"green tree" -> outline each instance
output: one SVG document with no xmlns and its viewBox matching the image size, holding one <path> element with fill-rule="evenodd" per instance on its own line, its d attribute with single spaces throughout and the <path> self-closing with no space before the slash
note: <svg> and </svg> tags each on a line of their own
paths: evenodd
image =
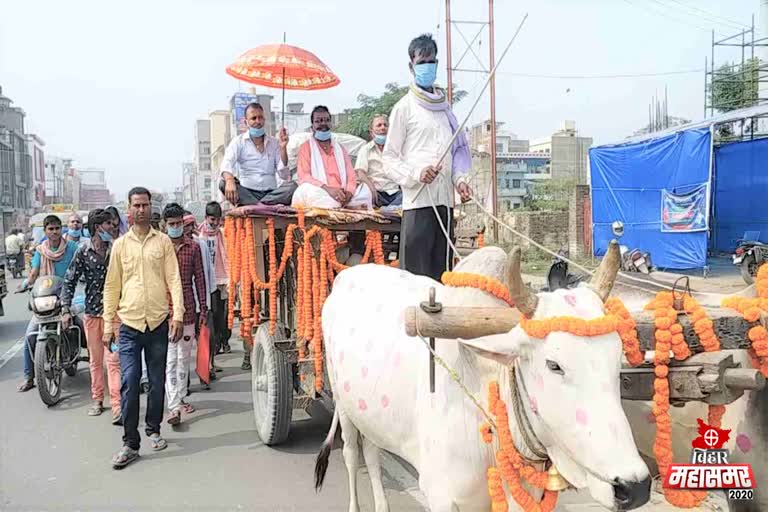
<svg viewBox="0 0 768 512">
<path fill-rule="evenodd" d="M 368 140 L 369 136 L 369 125 L 373 116 L 377 114 L 384 114 L 389 115 L 395 104 L 408 92 L 409 86 L 402 86 L 394 82 L 386 84 L 384 93 L 379 96 L 370 96 L 365 94 L 361 94 L 356 98 L 360 106 L 348 111 L 350 113 L 348 120 L 340 124 L 336 129 L 337 132 L 346 133 Z M 454 84 L 454 103 L 458 103 L 462 99 L 466 97 L 467 92 L 459 89 Z"/>
<path fill-rule="evenodd" d="M 711 97 L 712 105 L 720 112 L 725 112 L 754 105 L 758 98 L 758 92 L 759 58 L 754 58 L 746 60 L 743 65 L 731 64 L 723 65 L 714 73 L 711 88 Z"/>
</svg>

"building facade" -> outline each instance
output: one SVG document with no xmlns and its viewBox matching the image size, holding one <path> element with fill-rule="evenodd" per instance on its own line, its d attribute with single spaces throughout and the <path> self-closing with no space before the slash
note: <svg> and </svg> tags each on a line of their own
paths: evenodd
<svg viewBox="0 0 768 512">
<path fill-rule="evenodd" d="M 209 119 L 201 119 L 196 121 L 195 142 L 195 150 L 194 159 L 198 175 L 196 180 L 197 192 L 197 200 L 204 201 L 210 201 L 212 196 L 212 183 L 211 146 L 211 123 Z"/>
<path fill-rule="evenodd" d="M 210 191 L 212 200 L 220 200 L 220 194 L 218 187 L 220 170 L 226 148 L 230 141 L 233 127 L 232 122 L 232 116 L 230 112 L 226 110 L 217 110 L 209 113 L 210 129 L 210 136 L 212 179 L 210 185 Z"/>
<path fill-rule="evenodd" d="M 182 177 L 183 203 L 199 200 L 198 199 L 197 171 L 195 162 L 186 162 L 182 164 Z"/>
<path fill-rule="evenodd" d="M 31 177 L 32 181 L 31 190 L 31 207 L 36 210 L 40 210 L 45 203 L 45 185 L 46 181 L 45 174 L 45 153 L 44 149 L 45 143 L 40 137 L 34 134 L 28 134 L 27 141 L 31 159 Z"/>
<path fill-rule="evenodd" d="M 0 206 L 2 210 L 2 222 L 6 231 L 15 227 L 20 227 L 24 225 L 27 217 L 31 212 L 32 164 L 27 137 L 25 133 L 25 112 L 19 107 L 13 106 L 11 99 L 3 95 L 2 88 L 0 88 Z"/>
<path fill-rule="evenodd" d="M 588 184 L 589 149 L 594 141 L 591 137 L 583 137 L 578 134 L 575 121 L 564 121 L 562 128 L 549 136 L 530 141 L 530 151 L 534 153 L 546 154 L 550 156 L 550 174 L 553 179 L 573 179 L 578 184 Z"/>
<path fill-rule="evenodd" d="M 519 139 L 516 134 L 502 130 L 503 122 L 497 122 L 496 145 L 496 153 L 516 153 L 529 151 L 529 141 Z M 469 131 L 469 139 L 471 150 L 481 153 L 490 153 L 491 124 L 490 120 L 486 120 L 481 123 L 473 125 Z"/>
</svg>

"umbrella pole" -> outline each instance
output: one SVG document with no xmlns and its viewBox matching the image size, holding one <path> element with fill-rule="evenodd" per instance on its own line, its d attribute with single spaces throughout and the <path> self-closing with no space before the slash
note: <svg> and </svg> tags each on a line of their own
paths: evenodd
<svg viewBox="0 0 768 512">
<path fill-rule="evenodd" d="M 285 67 L 281 70 L 283 71 L 282 82 L 282 105 L 281 116 L 282 128 L 285 128 Z M 286 44 L 286 34 L 284 31 L 284 35 L 283 40 Z"/>
</svg>

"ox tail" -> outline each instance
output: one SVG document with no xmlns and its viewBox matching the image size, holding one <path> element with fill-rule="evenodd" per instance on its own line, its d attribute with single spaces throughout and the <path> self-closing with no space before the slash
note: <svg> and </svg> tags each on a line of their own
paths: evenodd
<svg viewBox="0 0 768 512">
<path fill-rule="evenodd" d="M 328 467 L 330 455 L 336 433 L 339 423 L 339 409 L 335 408 L 331 426 L 328 435 L 323 443 L 316 459 L 315 472 L 315 489 L 317 493 L 321 490 Z"/>
</svg>

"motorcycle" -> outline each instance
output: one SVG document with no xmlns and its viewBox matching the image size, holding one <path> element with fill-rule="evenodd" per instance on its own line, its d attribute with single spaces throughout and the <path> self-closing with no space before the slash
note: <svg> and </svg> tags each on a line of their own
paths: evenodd
<svg viewBox="0 0 768 512">
<path fill-rule="evenodd" d="M 738 240 L 737 247 L 733 256 L 733 264 L 740 267 L 741 275 L 746 284 L 750 285 L 754 283 L 756 279 L 758 269 L 768 258 L 768 245 L 762 243 L 758 241 L 746 240 Z"/>
<path fill-rule="evenodd" d="M 552 292 L 559 289 L 567 289 L 576 288 L 581 282 L 585 280 L 586 276 L 579 274 L 573 274 L 568 272 L 568 263 L 562 257 L 568 257 L 568 252 L 562 249 L 557 252 L 559 256 L 554 258 L 547 275 L 547 286 L 543 291 Z"/>
<path fill-rule="evenodd" d="M 60 296 L 64 283 L 62 278 L 55 276 L 45 276 L 38 279 L 32 288 L 29 304 L 37 322 L 37 330 L 29 334 L 38 336 L 33 356 L 36 384 L 42 401 L 48 406 L 56 405 L 61 399 L 62 383 L 62 372 L 71 377 L 76 375 L 78 362 L 88 362 L 90 357 L 82 355 L 83 349 L 87 349 L 82 316 L 85 306 L 81 303 L 73 302 L 70 312 L 72 316 L 72 322 L 68 329 L 63 329 L 61 315 L 62 306 Z"/>
<path fill-rule="evenodd" d="M 624 245 L 620 245 L 620 251 L 621 259 L 620 270 L 626 272 L 636 272 L 646 274 L 650 274 L 652 268 L 651 256 L 649 252 L 644 252 L 638 249 L 634 249 L 630 250 L 628 246 Z M 624 227 L 622 221 L 615 221 L 612 225 L 612 232 L 617 239 L 621 238 L 624 233 Z"/>
<path fill-rule="evenodd" d="M 7 256 L 7 268 L 13 277 L 14 278 L 20 278 L 22 274 L 22 268 L 19 264 L 19 257 L 15 255 Z"/>
</svg>

